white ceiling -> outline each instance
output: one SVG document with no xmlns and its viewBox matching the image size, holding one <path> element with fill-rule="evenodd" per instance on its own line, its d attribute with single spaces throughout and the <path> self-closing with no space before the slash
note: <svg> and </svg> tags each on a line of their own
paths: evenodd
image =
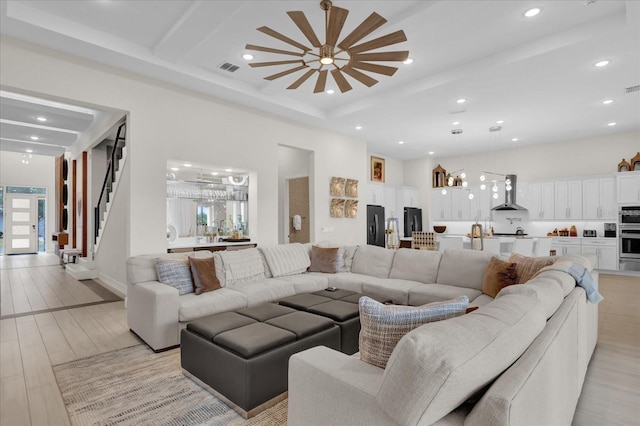
<svg viewBox="0 0 640 426">
<path fill-rule="evenodd" d="M 286 89 L 303 71 L 269 82 L 264 77 L 288 69 L 291 65 L 251 68 L 241 57 L 246 43 L 293 51 L 293 47 L 255 30 L 264 25 L 308 45 L 307 40 L 285 12 L 293 10 L 303 11 L 321 40 L 324 36 L 324 15 L 317 1 L 169 1 L 118 1 L 114 0 L 70 1 L 1 0 L 1 33 L 124 69 L 284 117 L 366 140 L 370 151 L 400 159 L 424 158 L 432 150 L 437 157 L 523 145 L 551 143 L 558 141 L 640 130 L 640 93 L 625 94 L 625 88 L 640 84 L 640 2 L 632 0 L 568 1 L 397 1 L 335 0 L 334 5 L 350 10 L 341 39 L 375 10 L 389 21 L 362 41 L 366 41 L 402 29 L 409 41 L 379 50 L 410 50 L 411 65 L 397 64 L 399 71 L 391 77 L 370 73 L 380 82 L 370 89 L 347 76 L 354 89 L 345 93 L 313 94 L 314 76 L 296 90 Z M 296 59 L 271 53 L 254 52 L 254 62 Z M 226 61 L 241 67 L 234 74 L 217 68 Z M 524 12 L 535 5 L 543 10 L 535 18 L 524 18 Z M 500 133 L 487 131 L 497 120 L 504 120 Z M 612 63 L 600 69 L 593 65 L 604 58 Z M 450 135 L 453 128 L 464 129 L 460 137 Z M 468 99 L 462 106 L 455 102 L 461 97 Z M 330 76 L 327 87 L 337 88 Z M 605 99 L 612 99 L 614 103 L 603 105 Z"/>
</svg>

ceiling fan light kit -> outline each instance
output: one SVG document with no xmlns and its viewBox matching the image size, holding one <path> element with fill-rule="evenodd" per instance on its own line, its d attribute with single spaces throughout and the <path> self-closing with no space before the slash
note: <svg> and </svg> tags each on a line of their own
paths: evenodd
<svg viewBox="0 0 640 426">
<path fill-rule="evenodd" d="M 338 43 L 349 10 L 334 6 L 330 0 L 321 0 L 320 7 L 325 13 L 325 42 L 321 43 L 302 10 L 286 12 L 300 30 L 312 47 L 292 39 L 266 26 L 256 29 L 261 32 L 296 48 L 301 51 L 285 50 L 249 44 L 244 47 L 248 50 L 298 57 L 302 59 L 252 63 L 248 64 L 253 68 L 266 66 L 297 65 L 284 71 L 265 77 L 266 80 L 274 80 L 296 72 L 306 70 L 300 77 L 287 87 L 287 89 L 296 89 L 315 74 L 318 74 L 314 88 L 314 93 L 324 93 L 329 72 L 342 94 L 353 88 L 344 75 L 345 74 L 370 88 L 379 81 L 361 71 L 391 76 L 397 71 L 397 67 L 375 64 L 369 62 L 402 62 L 408 60 L 409 51 L 396 51 L 370 52 L 378 49 L 407 41 L 405 33 L 401 30 L 358 44 L 356 44 L 387 22 L 385 18 L 374 12 Z"/>
</svg>

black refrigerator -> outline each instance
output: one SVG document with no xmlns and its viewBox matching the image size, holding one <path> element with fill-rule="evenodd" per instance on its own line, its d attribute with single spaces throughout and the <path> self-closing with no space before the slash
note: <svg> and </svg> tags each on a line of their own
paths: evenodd
<svg viewBox="0 0 640 426">
<path fill-rule="evenodd" d="M 367 244 L 385 247 L 385 214 L 383 206 L 375 205 L 367 205 Z"/>
<path fill-rule="evenodd" d="M 411 237 L 413 231 L 422 231 L 422 212 L 420 208 L 408 207 L 404 207 L 404 237 Z"/>
</svg>

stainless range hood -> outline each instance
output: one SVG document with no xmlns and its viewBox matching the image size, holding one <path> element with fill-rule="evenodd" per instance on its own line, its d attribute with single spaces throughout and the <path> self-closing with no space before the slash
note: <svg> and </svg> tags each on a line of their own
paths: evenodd
<svg viewBox="0 0 640 426">
<path fill-rule="evenodd" d="M 511 191 L 506 190 L 506 184 L 505 187 L 505 203 L 492 208 L 491 210 L 496 211 L 528 211 L 525 207 L 521 206 L 516 203 L 517 185 L 517 175 L 505 175 L 505 179 L 511 181 Z"/>
</svg>

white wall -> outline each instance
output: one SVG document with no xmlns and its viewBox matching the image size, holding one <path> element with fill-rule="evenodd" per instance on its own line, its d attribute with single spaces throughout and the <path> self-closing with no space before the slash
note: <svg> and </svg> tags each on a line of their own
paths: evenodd
<svg viewBox="0 0 640 426">
<path fill-rule="evenodd" d="M 0 154 L 0 185 L 5 186 L 24 186 L 43 187 L 47 188 L 46 215 L 46 251 L 51 252 L 54 250 L 54 245 L 51 239 L 52 234 L 57 231 L 55 221 L 55 157 L 48 156 L 34 155 L 29 160 L 29 164 L 22 164 L 22 153 L 1 151 Z"/>
<path fill-rule="evenodd" d="M 315 220 L 314 230 L 317 237 L 322 227 L 331 227 L 334 231 L 330 235 L 324 234 L 323 239 L 333 239 L 346 244 L 359 244 L 365 241 L 365 215 L 362 207 L 358 219 L 338 219 L 329 217 L 329 181 L 331 176 L 344 176 L 366 181 L 368 168 L 366 146 L 363 141 L 300 125 L 178 88 L 159 83 L 74 57 L 4 37 L 1 41 L 0 82 L 6 90 L 23 90 L 105 106 L 129 112 L 128 145 L 128 161 L 130 169 L 130 197 L 128 217 L 128 247 L 123 249 L 131 255 L 166 251 L 166 160 L 175 159 L 215 165 L 222 158 L 229 167 L 256 171 L 249 179 L 256 184 L 250 190 L 250 210 L 251 238 L 259 244 L 276 244 L 278 240 L 278 144 L 314 151 L 312 202 Z"/>
</svg>

